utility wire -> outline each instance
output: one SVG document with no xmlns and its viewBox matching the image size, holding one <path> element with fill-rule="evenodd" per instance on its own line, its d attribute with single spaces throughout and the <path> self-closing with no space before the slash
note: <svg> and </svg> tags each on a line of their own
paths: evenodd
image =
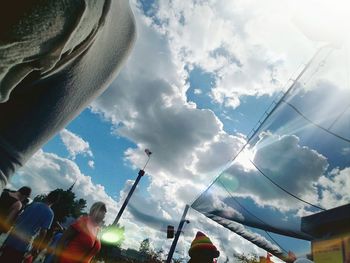
<svg viewBox="0 0 350 263">
<path fill-rule="evenodd" d="M 350 106 L 350 105 L 349 103 L 346 107 L 337 117 L 328 128 L 327 130 L 330 130 L 341 117 L 343 116 Z"/>
<path fill-rule="evenodd" d="M 255 215 L 243 206 L 232 194 L 222 182 L 219 178 L 219 182 L 224 188 L 233 200 L 236 203 L 245 211 L 253 217 L 255 218 L 262 223 L 267 226 L 270 225 L 266 223 L 266 222 Z M 278 247 L 282 250 L 288 254 L 288 252 L 280 245 L 279 244 L 276 240 L 272 238 L 270 234 L 266 231 L 265 232 Z"/>
<path fill-rule="evenodd" d="M 308 62 L 305 66 L 303 70 L 301 71 L 287 90 L 283 95 L 276 103 L 274 100 L 270 106 L 275 103 L 275 106 L 267 113 L 265 118 L 261 121 L 258 122 L 259 126 L 258 125 L 257 129 L 253 129 L 252 133 L 245 144 L 242 147 L 234 156 L 228 164 L 228 165 L 232 163 L 237 157 L 246 147 L 251 141 L 261 128 L 266 122 L 269 117 L 274 113 L 279 106 L 289 94 L 291 91 L 296 85 L 306 71 L 310 66 L 316 59 L 323 49 L 329 48 L 331 46 L 327 45 L 320 48 L 319 49 Z M 207 192 L 211 186 L 215 184 L 225 169 L 224 169 L 202 193 L 192 202 L 191 207 L 193 207 L 194 203 L 199 200 L 199 198 Z M 265 112 L 263 115 L 264 116 Z"/>
<path fill-rule="evenodd" d="M 346 59 L 346 86 L 349 91 L 349 83 L 350 85 L 349 76 L 349 59 L 348 55 L 349 55 L 347 51 L 345 55 Z M 350 107 L 350 103 L 339 115 L 328 128 L 330 130 L 335 124 L 344 114 L 348 109 Z M 348 49 L 345 50 L 348 51 Z"/>
<path fill-rule="evenodd" d="M 319 206 L 313 204 L 300 198 L 287 190 L 275 182 L 269 177 L 260 169 L 259 168 L 253 161 L 249 159 L 249 160 L 260 173 L 273 184 L 280 189 L 286 193 L 299 200 L 300 201 L 305 203 L 318 209 L 325 211 L 326 209 L 323 208 Z"/>
<path fill-rule="evenodd" d="M 285 249 L 273 238 L 272 237 L 269 233 L 268 231 L 264 231 L 275 244 L 282 250 L 287 254 L 290 253 Z"/>
<path fill-rule="evenodd" d="M 282 101 L 289 106 L 297 113 L 307 121 L 315 126 L 328 133 L 348 143 L 350 143 L 350 140 L 333 132 L 326 128 L 325 128 L 318 124 L 314 122 L 310 119 L 307 117 L 293 105 L 290 103 L 284 100 Z"/>
</svg>

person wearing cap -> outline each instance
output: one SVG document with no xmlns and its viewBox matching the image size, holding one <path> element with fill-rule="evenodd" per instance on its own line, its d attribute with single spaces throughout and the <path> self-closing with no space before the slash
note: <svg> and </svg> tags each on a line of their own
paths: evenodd
<svg viewBox="0 0 350 263">
<path fill-rule="evenodd" d="M 199 231 L 198 231 L 195 238 L 194 239 L 191 244 L 191 246 L 188 252 L 191 259 L 188 263 L 213 263 L 215 258 L 219 257 L 220 253 L 215 246 L 207 236 L 203 233 Z"/>
<path fill-rule="evenodd" d="M 7 233 L 12 226 L 23 206 L 23 203 L 30 197 L 31 191 L 31 187 L 24 186 L 16 191 L 4 190 L 0 197 L 0 233 Z"/>
</svg>

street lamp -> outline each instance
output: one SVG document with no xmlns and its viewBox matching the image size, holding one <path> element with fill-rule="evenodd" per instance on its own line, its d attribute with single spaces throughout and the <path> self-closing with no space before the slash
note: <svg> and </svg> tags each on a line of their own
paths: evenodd
<svg viewBox="0 0 350 263">
<path fill-rule="evenodd" d="M 186 205 L 180 222 L 176 233 L 168 254 L 167 258 L 166 263 L 171 263 L 172 258 L 177 244 L 179 238 L 182 231 L 182 229 L 185 223 L 190 223 L 190 221 L 188 220 L 186 220 L 186 216 L 189 209 L 190 208 L 189 205 Z"/>
<path fill-rule="evenodd" d="M 141 178 L 145 173 L 144 169 L 145 169 L 150 159 L 152 153 L 149 149 L 145 149 L 145 152 L 148 157 L 148 158 L 142 170 L 141 168 L 138 173 L 138 176 L 128 194 L 128 195 L 125 200 L 116 217 L 113 223 L 113 225 L 117 225 L 121 216 L 123 213 L 134 191 Z"/>
</svg>

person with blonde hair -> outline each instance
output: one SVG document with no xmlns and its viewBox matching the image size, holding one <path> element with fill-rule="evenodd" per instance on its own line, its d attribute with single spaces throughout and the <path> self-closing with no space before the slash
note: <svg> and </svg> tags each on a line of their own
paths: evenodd
<svg viewBox="0 0 350 263">
<path fill-rule="evenodd" d="M 93 257 L 97 254 L 101 248 L 101 244 L 98 238 L 98 233 L 101 225 L 102 225 L 105 215 L 107 211 L 106 206 L 103 202 L 96 202 L 91 206 L 89 214 L 90 215 L 82 216 L 75 221 L 63 234 L 57 246 L 55 254 L 56 254 L 56 258 L 54 262 L 63 263 L 90 263 Z"/>
</svg>

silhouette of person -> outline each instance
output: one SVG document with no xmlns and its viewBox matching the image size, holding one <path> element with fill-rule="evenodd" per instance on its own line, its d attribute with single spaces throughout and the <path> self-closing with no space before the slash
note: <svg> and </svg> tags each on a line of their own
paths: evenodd
<svg viewBox="0 0 350 263">
<path fill-rule="evenodd" d="M 7 233 L 12 226 L 23 206 L 24 202 L 30 197 L 31 191 L 31 187 L 24 186 L 16 191 L 10 191 L 5 189 L 2 193 L 0 197 L 0 233 Z"/>
<path fill-rule="evenodd" d="M 188 253 L 191 259 L 190 259 L 189 263 L 211 263 L 215 262 L 214 259 L 219 257 L 220 253 L 215 246 L 207 236 L 203 233 L 199 231 L 198 231 L 195 238 L 194 239 L 191 244 L 191 246 Z"/>
<path fill-rule="evenodd" d="M 0 262 L 21 263 L 25 257 L 25 255 L 29 253 L 34 258 L 38 255 L 42 247 L 42 242 L 44 241 L 47 231 L 51 226 L 54 217 L 54 213 L 50 207 L 59 200 L 59 193 L 54 191 L 49 193 L 45 199 L 45 202 L 34 202 L 26 208 L 18 218 L 13 228 L 4 243 L 2 254 L 0 257 Z M 34 241 L 32 240 L 36 237 Z"/>
</svg>

